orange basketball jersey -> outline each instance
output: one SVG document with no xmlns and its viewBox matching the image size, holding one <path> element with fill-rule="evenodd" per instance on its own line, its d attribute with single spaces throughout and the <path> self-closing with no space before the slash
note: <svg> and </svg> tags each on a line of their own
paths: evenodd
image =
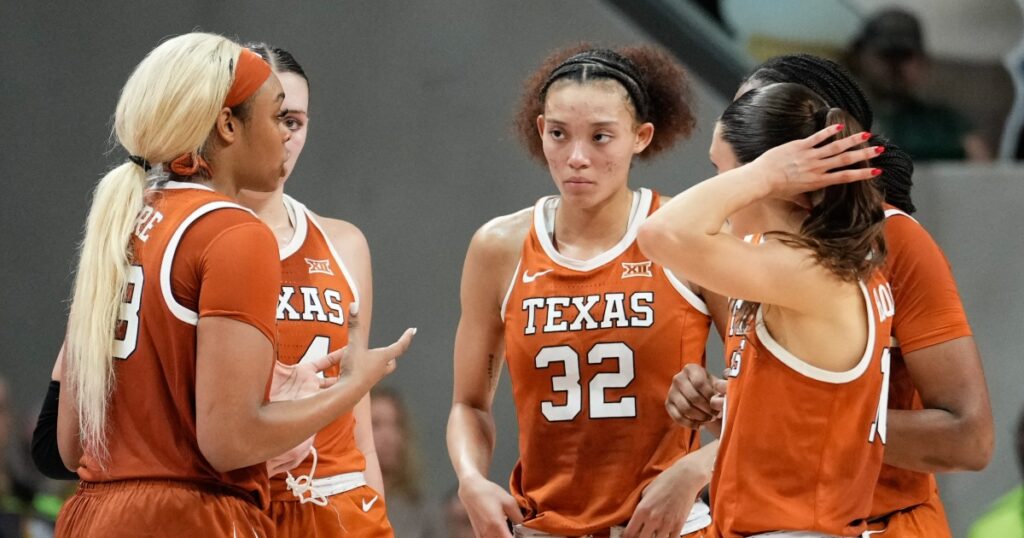
<svg viewBox="0 0 1024 538">
<path fill-rule="evenodd" d="M 843 373 L 818 369 L 790 353 L 770 336 L 759 307 L 754 320 L 745 323 L 734 315 L 742 301 L 733 300 L 733 315 L 725 344 L 728 385 L 722 437 L 712 483 L 712 510 L 718 535 L 731 538 L 775 531 L 806 531 L 853 537 L 864 531 L 881 465 L 886 432 L 886 408 L 890 331 L 893 313 L 892 293 L 880 270 L 875 272 L 867 282 L 861 282 L 869 326 L 864 354 L 855 367 Z"/>
<path fill-rule="evenodd" d="M 295 229 L 292 239 L 280 249 L 281 279 L 277 316 L 279 336 L 278 359 L 285 364 L 293 364 L 322 357 L 348 344 L 348 325 L 346 321 L 350 304 L 359 298 L 355 282 L 315 216 L 302 204 L 285 194 L 284 203 Z M 314 444 L 317 454 L 317 468 L 312 469 L 312 454 L 290 473 L 294 476 L 314 474 L 313 479 L 365 470 L 365 460 L 355 443 L 353 414 L 349 412 L 342 415 L 316 434 Z M 287 488 L 284 473 L 271 478 L 272 499 L 276 501 L 299 501 Z M 324 373 L 329 376 L 339 375 L 335 366 Z"/>
<path fill-rule="evenodd" d="M 556 251 L 551 238 L 558 197 L 542 198 L 535 206 L 533 224 L 502 308 L 506 353 L 518 419 L 520 459 L 511 476 L 511 490 L 524 512 L 527 527 L 557 535 L 580 536 L 621 524 L 631 517 L 644 487 L 675 460 L 700 446 L 696 432 L 676 426 L 663 407 L 673 376 L 687 363 L 702 364 L 710 321 L 703 301 L 660 266 L 645 257 L 634 242 L 639 225 L 659 206 L 659 196 L 644 188 L 635 194 L 633 211 L 623 240 L 609 250 L 585 262 L 568 258 Z"/>
<path fill-rule="evenodd" d="M 147 191 L 146 204 L 138 216 L 132 239 L 133 259 L 115 341 L 115 383 L 108 407 L 107 430 L 108 460 L 103 468 L 91 454 L 83 456 L 79 473 L 85 482 L 105 482 L 133 479 L 165 479 L 204 483 L 231 492 L 261 506 L 266 506 L 268 482 L 263 463 L 225 473 L 215 470 L 200 453 L 196 433 L 196 327 L 201 316 L 227 317 L 248 323 L 261 331 L 275 345 L 274 299 L 280 280 L 274 257 L 276 243 L 269 229 L 248 210 L 206 187 L 189 183 L 167 182 L 160 188 Z"/>
<path fill-rule="evenodd" d="M 907 214 L 891 206 L 886 206 L 885 234 L 888 253 L 885 269 L 886 276 L 890 281 L 896 306 L 896 314 L 893 321 L 893 338 L 889 402 L 890 409 L 923 409 L 920 397 L 914 386 L 903 358 L 903 354 L 972 334 L 948 261 L 934 240 L 920 224 Z M 936 487 L 934 475 L 883 465 L 875 495 L 871 516 L 875 518 L 925 503 L 933 496 Z"/>
</svg>

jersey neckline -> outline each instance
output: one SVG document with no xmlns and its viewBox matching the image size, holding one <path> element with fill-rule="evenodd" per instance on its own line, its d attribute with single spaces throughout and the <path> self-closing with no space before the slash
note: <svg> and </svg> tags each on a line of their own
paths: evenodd
<svg viewBox="0 0 1024 538">
<path fill-rule="evenodd" d="M 618 257 L 630 247 L 635 240 L 639 229 L 650 210 L 652 199 L 651 190 L 641 187 L 634 195 L 634 202 L 626 231 L 618 243 L 607 250 L 587 260 L 580 260 L 568 257 L 560 253 L 555 247 L 547 230 L 553 229 L 553 222 L 548 222 L 545 209 L 547 203 L 559 199 L 554 195 L 541 198 L 534 206 L 534 232 L 544 252 L 552 262 L 565 268 L 583 272 L 590 271 L 608 263 Z"/>
<path fill-rule="evenodd" d="M 209 186 L 188 182 L 184 182 L 169 180 L 160 184 L 160 188 L 165 189 L 177 190 L 184 189 L 190 189 L 203 190 L 213 192 L 217 192 Z"/>
<path fill-rule="evenodd" d="M 818 381 L 833 384 L 843 384 L 851 382 L 859 378 L 867 369 L 872 359 L 875 346 L 876 334 L 876 325 L 871 295 L 864 281 L 860 280 L 858 284 L 862 294 L 866 310 L 867 330 L 866 344 L 864 352 L 857 364 L 845 371 L 836 371 L 826 370 L 815 366 L 798 357 L 775 340 L 768 330 L 763 318 L 763 304 L 758 307 L 756 313 L 756 333 L 758 338 L 769 352 L 781 362 L 799 374 Z"/>
<path fill-rule="evenodd" d="M 279 257 L 282 261 L 295 254 L 304 243 L 307 235 L 308 218 L 307 220 L 304 205 L 286 194 L 283 194 L 283 202 L 294 227 L 294 232 L 288 243 L 279 249 Z"/>
</svg>

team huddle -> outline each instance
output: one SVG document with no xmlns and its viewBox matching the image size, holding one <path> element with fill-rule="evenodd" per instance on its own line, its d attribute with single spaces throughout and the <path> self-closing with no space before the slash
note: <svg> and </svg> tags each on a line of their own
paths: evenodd
<svg viewBox="0 0 1024 538">
<path fill-rule="evenodd" d="M 946 259 L 930 236 L 910 215 L 911 160 L 902 150 L 867 132 L 873 119 L 864 95 L 842 67 L 807 54 L 774 58 L 755 69 L 717 121 L 709 154 L 718 174 L 673 197 L 629 184 L 632 162 L 667 151 L 690 136 L 695 119 L 685 72 L 667 53 L 651 46 L 611 49 L 580 47 L 556 51 L 526 81 L 515 122 L 523 145 L 550 173 L 558 193 L 484 224 L 472 238 L 465 259 L 453 369 L 455 385 L 446 438 L 463 505 L 480 537 L 542 537 L 951 536 L 933 472 L 984 467 L 992 451 L 991 413 L 978 353 Z M 192 33 L 164 41 L 139 64 L 122 91 L 115 118 L 116 134 L 130 158 L 99 181 L 87 223 L 66 335 L 33 444 L 34 458 L 47 475 L 81 481 L 58 517 L 57 536 L 393 536 L 369 421 L 369 390 L 396 367 L 416 329 L 384 348 L 367 348 L 373 305 L 369 247 L 358 227 L 315 214 L 283 191 L 305 141 L 309 115 L 309 79 L 290 52 L 260 44 L 243 47 L 218 35 Z M 508 366 L 519 427 L 519 459 L 506 488 L 487 479 L 496 437 L 492 406 L 501 370 Z M 724 343 L 726 372 L 708 372 L 704 353 L 713 324 Z"/>
</svg>

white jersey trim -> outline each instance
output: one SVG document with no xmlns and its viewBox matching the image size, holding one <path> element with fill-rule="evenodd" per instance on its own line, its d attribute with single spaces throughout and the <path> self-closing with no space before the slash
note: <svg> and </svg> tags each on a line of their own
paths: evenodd
<svg viewBox="0 0 1024 538">
<path fill-rule="evenodd" d="M 886 209 L 884 213 L 885 218 L 889 218 L 895 216 L 903 216 L 908 218 L 914 221 L 914 222 L 918 222 L 914 217 L 907 213 L 901 210 L 893 208 L 894 209 Z"/>
<path fill-rule="evenodd" d="M 296 253 L 305 241 L 308 231 L 308 225 L 304 206 L 300 203 L 286 194 L 283 194 L 283 203 L 293 224 L 294 230 L 292 237 L 287 244 L 279 249 L 279 257 L 282 262 L 292 255 Z"/>
<path fill-rule="evenodd" d="M 324 230 L 318 221 L 316 216 L 304 205 L 292 198 L 292 202 L 301 208 L 302 212 L 320 233 L 324 239 L 332 256 L 339 267 L 353 295 L 352 301 L 359 303 L 359 288 L 341 257 L 336 250 L 330 237 Z"/>
<path fill-rule="evenodd" d="M 199 317 L 198 313 L 187 308 L 176 301 L 171 288 L 171 273 L 176 250 L 185 231 L 199 218 L 215 210 L 226 208 L 240 209 L 254 215 L 252 211 L 236 203 L 225 201 L 218 201 L 208 203 L 198 208 L 183 220 L 172 236 L 165 249 L 161 263 L 160 274 L 160 281 L 161 293 L 168 308 L 173 315 L 181 321 L 191 325 L 197 325 Z M 207 188 L 202 186 L 190 187 L 175 187 L 170 188 Z"/>
<path fill-rule="evenodd" d="M 590 271 L 608 263 L 623 253 L 634 242 L 640 226 L 644 221 L 650 210 L 653 195 L 649 189 L 641 188 L 638 193 L 639 202 L 634 205 L 625 234 L 617 244 L 606 251 L 587 260 L 579 260 L 567 257 L 558 252 L 552 242 L 549 234 L 544 231 L 549 229 L 545 213 L 545 206 L 548 201 L 557 198 L 553 196 L 541 198 L 536 204 L 534 210 L 534 229 L 544 252 L 554 263 L 573 270 L 584 272 Z"/>
<path fill-rule="evenodd" d="M 507 310 L 507 305 L 519 276 L 522 261 L 521 258 L 517 263 L 514 273 L 510 281 L 502 302 L 500 312 L 502 323 L 505 323 L 505 319 Z"/>
<path fill-rule="evenodd" d="M 194 189 L 215 192 L 214 189 L 204 185 L 188 182 L 171 181 L 167 181 L 159 184 L 159 188 L 164 189 L 171 189 L 175 190 L 180 189 Z"/>
<path fill-rule="evenodd" d="M 697 310 L 705 315 L 710 315 L 709 309 L 704 301 L 692 290 L 684 283 L 677 278 L 670 270 L 664 267 L 664 271 L 670 283 L 687 302 Z"/>
<path fill-rule="evenodd" d="M 822 369 L 812 365 L 797 357 L 776 341 L 769 332 L 763 320 L 763 306 L 758 308 L 756 315 L 756 330 L 758 337 L 769 352 L 781 362 L 798 373 L 812 379 L 826 383 L 837 384 L 852 382 L 861 376 L 867 369 L 872 359 L 875 343 L 876 324 L 874 311 L 869 291 L 863 282 L 858 282 L 864 298 L 865 307 L 867 314 L 868 330 L 866 347 L 863 356 L 855 366 L 849 370 L 841 372 L 836 372 Z"/>
</svg>

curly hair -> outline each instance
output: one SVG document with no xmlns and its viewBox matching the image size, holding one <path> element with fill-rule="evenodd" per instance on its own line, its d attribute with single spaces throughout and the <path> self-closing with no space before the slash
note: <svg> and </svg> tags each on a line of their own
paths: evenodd
<svg viewBox="0 0 1024 538">
<path fill-rule="evenodd" d="M 796 83 L 807 87 L 824 99 L 830 106 L 843 109 L 856 119 L 864 129 L 870 129 L 873 122 L 873 113 L 865 94 L 851 74 L 839 64 L 827 59 L 807 54 L 791 54 L 771 58 L 758 66 L 744 81 L 741 87 L 749 89 L 776 83 Z M 876 180 L 883 193 L 886 202 L 908 213 L 916 211 L 910 195 L 913 184 L 912 175 L 914 170 L 912 158 L 903 150 L 884 137 L 875 134 L 868 143 L 886 147 L 885 152 L 873 160 L 874 165 L 884 171 Z"/>
<path fill-rule="evenodd" d="M 596 48 L 583 44 L 555 51 L 524 82 L 520 105 L 515 118 L 515 127 L 520 139 L 528 153 L 541 163 L 545 162 L 541 137 L 537 134 L 536 118 L 544 112 L 547 90 L 558 80 L 572 80 L 582 84 L 600 80 L 613 80 L 623 87 L 628 97 L 631 112 L 638 123 L 651 122 L 655 127 L 653 140 L 639 158 L 650 158 L 670 148 L 678 141 L 690 137 L 696 122 L 691 90 L 685 70 L 668 52 L 654 46 L 639 46 L 623 47 L 616 50 Z"/>
</svg>

